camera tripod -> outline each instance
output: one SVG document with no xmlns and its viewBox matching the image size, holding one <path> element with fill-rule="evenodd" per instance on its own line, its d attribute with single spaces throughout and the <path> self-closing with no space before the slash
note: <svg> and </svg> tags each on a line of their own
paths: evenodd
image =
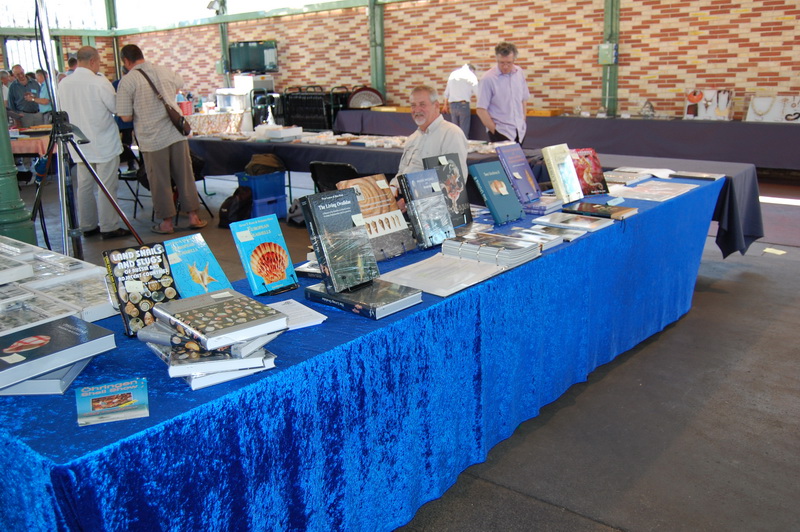
<svg viewBox="0 0 800 532">
<path fill-rule="evenodd" d="M 53 112 L 52 132 L 46 155 L 48 161 L 45 176 L 49 175 L 49 170 L 54 150 L 58 158 L 57 170 L 63 247 L 64 254 L 68 254 L 69 247 L 67 243 L 72 242 L 73 256 L 79 259 L 83 259 L 81 232 L 77 227 L 72 195 L 67 187 L 67 177 L 66 170 L 70 161 L 68 145 L 86 166 L 95 182 L 139 244 L 144 245 L 142 240 L 118 204 L 86 158 L 79 146 L 89 142 L 77 126 L 70 124 L 67 112 Z M 37 182 L 37 189 L 32 210 L 32 221 L 35 221 L 37 214 L 41 217 L 41 222 L 43 234 L 49 249 L 49 237 L 45 224 L 41 198 L 42 192 L 42 183 Z"/>
</svg>

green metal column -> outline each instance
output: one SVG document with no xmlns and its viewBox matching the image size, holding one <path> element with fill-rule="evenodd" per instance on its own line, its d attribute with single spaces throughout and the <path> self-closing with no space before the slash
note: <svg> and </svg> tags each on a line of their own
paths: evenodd
<svg viewBox="0 0 800 532">
<path fill-rule="evenodd" d="M 371 87 L 381 92 L 385 99 L 386 93 L 384 39 L 384 9 L 382 4 L 378 4 L 377 0 L 369 0 L 368 9 L 370 50 L 370 67 Z"/>
<path fill-rule="evenodd" d="M 618 65 L 616 61 L 614 64 L 607 65 L 603 65 L 602 80 L 602 104 L 606 109 L 608 116 L 616 116 L 618 108 Z M 618 46 L 619 40 L 620 10 L 620 0 L 605 0 L 604 13 L 604 20 L 603 41 Z"/>
<path fill-rule="evenodd" d="M 220 61 L 221 73 L 224 77 L 225 87 L 232 87 L 233 85 L 229 70 L 230 61 L 229 54 L 229 41 L 227 23 L 225 22 L 219 24 L 221 52 L 221 59 Z M 227 0 L 219 0 L 219 6 L 216 12 L 217 16 L 227 15 Z"/>
<path fill-rule="evenodd" d="M 0 125 L 4 126 L 0 128 L 0 234 L 32 244 L 37 244 L 36 235 L 30 212 L 26 208 L 20 197 L 17 179 L 17 171 L 11 147 L 10 136 L 7 128 L 8 118 L 2 95 L 0 93 Z"/>
</svg>

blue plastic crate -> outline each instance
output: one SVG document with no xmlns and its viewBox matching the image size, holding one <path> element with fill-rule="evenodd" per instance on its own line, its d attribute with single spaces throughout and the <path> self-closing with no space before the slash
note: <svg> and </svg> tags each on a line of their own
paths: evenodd
<svg viewBox="0 0 800 532">
<path fill-rule="evenodd" d="M 240 186 L 245 186 L 252 189 L 254 199 L 261 199 L 274 198 L 285 194 L 285 172 L 277 172 L 253 176 L 241 172 L 236 174 Z"/>
<path fill-rule="evenodd" d="M 254 199 L 251 214 L 253 218 L 259 217 L 271 214 L 275 214 L 280 219 L 285 219 L 287 215 L 287 197 L 284 193 L 283 195 L 268 198 L 258 199 Z"/>
</svg>

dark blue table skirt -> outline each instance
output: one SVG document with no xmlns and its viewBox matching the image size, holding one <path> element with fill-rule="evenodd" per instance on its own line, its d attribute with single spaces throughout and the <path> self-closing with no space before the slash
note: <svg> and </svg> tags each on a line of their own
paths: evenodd
<svg viewBox="0 0 800 532">
<path fill-rule="evenodd" d="M 426 295 L 422 304 L 377 322 L 326 306 L 308 304 L 330 317 L 321 326 L 285 333 L 269 345 L 278 356 L 276 369 L 193 393 L 181 379 L 170 379 L 163 364 L 137 341 L 124 337 L 118 317 L 99 322 L 115 331 L 119 349 L 96 357 L 65 396 L 0 398 L 1 528 L 14 530 L 99 529 L 268 530 L 389 530 L 408 522 L 422 504 L 441 495 L 467 466 L 485 460 L 489 449 L 591 372 L 688 313 L 706 235 L 722 182 L 702 182 L 696 190 L 663 204 L 629 201 L 641 214 L 543 254 L 541 258 L 445 299 Z M 78 428 L 73 390 L 83 386 L 137 377 L 148 378 L 151 417 Z M 415 252 L 381 265 L 383 272 L 426 256 L 432 252 Z M 277 298 L 259 297 L 266 302 L 290 297 L 303 301 L 300 290 Z M 245 280 L 234 286 L 249 294 Z"/>
</svg>

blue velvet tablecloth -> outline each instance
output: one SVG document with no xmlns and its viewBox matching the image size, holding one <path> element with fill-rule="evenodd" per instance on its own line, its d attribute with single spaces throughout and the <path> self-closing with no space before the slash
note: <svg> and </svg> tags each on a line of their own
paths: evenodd
<svg viewBox="0 0 800 532">
<path fill-rule="evenodd" d="M 467 466 L 484 460 L 489 450 L 592 371 L 680 318 L 689 310 L 706 234 L 723 181 L 698 183 L 700 187 L 663 205 L 627 200 L 626 205 L 640 207 L 640 214 L 547 252 L 542 257 L 445 299 L 426 295 L 422 304 L 377 322 L 326 306 L 308 304 L 330 317 L 320 326 L 283 334 L 268 346 L 277 354 L 277 369 L 193 393 L 181 379 L 170 379 L 163 364 L 135 340 L 124 338 L 118 317 L 99 322 L 116 331 L 118 349 L 96 357 L 65 396 L 0 398 L 1 529 L 8 530 L 82 529 L 87 530 L 389 530 L 408 522 L 422 504 L 441 495 Z M 151 417 L 83 427 L 76 424 L 74 389 L 83 386 L 147 377 Z M 428 256 L 432 252 L 415 252 L 381 265 L 383 271 Z M 258 297 L 266 303 L 290 297 L 303 301 L 300 290 L 274 298 Z M 245 280 L 234 286 L 249 294 Z"/>
</svg>

